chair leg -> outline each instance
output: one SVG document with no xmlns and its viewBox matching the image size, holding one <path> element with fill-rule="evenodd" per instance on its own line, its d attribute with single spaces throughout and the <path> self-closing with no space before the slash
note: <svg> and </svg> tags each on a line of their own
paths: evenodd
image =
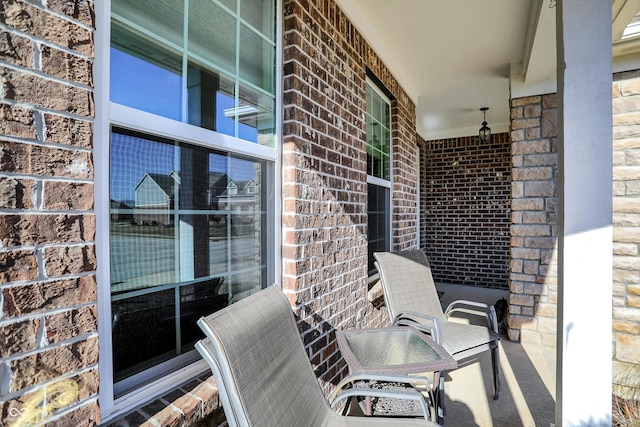
<svg viewBox="0 0 640 427">
<path fill-rule="evenodd" d="M 497 400 L 499 397 L 500 386 L 499 373 L 499 349 L 497 345 L 495 348 L 491 349 L 492 366 L 493 376 L 494 396 L 494 400 Z"/>
<path fill-rule="evenodd" d="M 438 387 L 435 400 L 436 401 L 435 410 L 436 419 L 435 422 L 440 425 L 444 427 L 445 407 L 445 399 L 444 386 L 445 388 L 444 374 L 442 371 L 439 376 Z"/>
</svg>

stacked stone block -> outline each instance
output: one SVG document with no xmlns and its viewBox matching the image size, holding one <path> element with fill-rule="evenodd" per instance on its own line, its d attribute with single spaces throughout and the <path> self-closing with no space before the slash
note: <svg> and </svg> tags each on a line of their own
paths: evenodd
<svg viewBox="0 0 640 427">
<path fill-rule="evenodd" d="M 421 192 L 421 246 L 429 257 L 435 282 L 507 289 L 509 276 L 510 194 L 511 171 L 510 142 L 508 133 L 494 134 L 490 142 L 481 142 L 477 136 L 420 142 Z"/>
<path fill-rule="evenodd" d="M 614 75 L 612 88 L 613 106 L 613 261 L 613 373 L 614 383 L 624 384 L 633 379 L 637 388 L 640 347 L 640 166 L 640 71 Z"/>
<path fill-rule="evenodd" d="M 87 0 L 34 2 L 7 0 L 0 2 L 0 71 L 2 86 L 0 98 L 0 386 L 1 420 L 7 426 L 17 421 L 29 426 L 41 421 L 49 425 L 91 425 L 99 422 L 98 393 L 97 295 L 93 193 L 92 122 L 94 115 L 92 68 L 93 59 L 94 3 Z"/>
<path fill-rule="evenodd" d="M 344 365 L 335 341 L 334 329 L 378 325 L 386 316 L 367 299 L 367 214 L 366 135 L 365 122 L 367 69 L 392 94 L 393 162 L 396 191 L 393 202 L 394 246 L 403 248 L 416 241 L 417 217 L 415 166 L 415 108 L 395 79 L 333 0 L 288 0 L 284 2 L 283 162 L 283 287 L 295 309 L 304 343 L 316 372 L 327 387 L 344 373 Z"/>
<path fill-rule="evenodd" d="M 510 294 L 508 323 L 510 339 L 556 346 L 557 288 L 557 172 L 556 127 L 557 117 L 556 94 L 540 96 L 533 96 L 511 100 L 512 177 L 511 226 Z"/>
</svg>

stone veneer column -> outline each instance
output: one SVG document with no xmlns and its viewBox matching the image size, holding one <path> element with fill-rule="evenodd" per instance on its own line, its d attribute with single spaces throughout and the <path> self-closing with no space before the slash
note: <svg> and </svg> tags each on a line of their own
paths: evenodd
<svg viewBox="0 0 640 427">
<path fill-rule="evenodd" d="M 613 384 L 638 386 L 640 371 L 640 361 L 638 357 L 640 353 L 640 248 L 640 188 L 640 71 L 636 71 L 614 75 L 612 91 L 613 101 L 613 338 L 614 353 L 613 370 Z"/>
<path fill-rule="evenodd" d="M 557 234 L 556 223 L 557 191 L 556 187 L 557 171 L 556 125 L 557 121 L 556 94 L 511 99 L 512 178 L 512 202 L 510 300 L 508 323 L 510 339 L 542 344 L 555 347 L 556 343 L 557 288 Z"/>
</svg>

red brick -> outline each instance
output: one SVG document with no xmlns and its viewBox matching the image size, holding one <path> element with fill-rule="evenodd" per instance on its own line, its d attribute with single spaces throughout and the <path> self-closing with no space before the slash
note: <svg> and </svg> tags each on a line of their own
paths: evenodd
<svg viewBox="0 0 640 427">
<path fill-rule="evenodd" d="M 0 283 L 5 283 L 17 281 L 23 281 L 35 279 L 38 277 L 38 272 L 37 259 L 34 250 L 30 249 L 25 249 L 6 252 L 0 252 Z"/>
<path fill-rule="evenodd" d="M 98 357 L 98 347 L 97 338 L 91 338 L 87 340 L 60 347 L 56 347 L 12 361 L 10 364 L 11 368 L 11 392 L 16 392 L 24 388 L 79 370 L 97 363 Z"/>
<path fill-rule="evenodd" d="M 46 329 L 48 342 L 53 343 L 63 341 L 84 334 L 97 331 L 97 309 L 95 305 L 79 308 L 52 315 L 46 317 Z"/>
<path fill-rule="evenodd" d="M 93 56 L 93 35 L 91 31 L 80 26 L 70 21 L 58 17 L 42 9 L 38 8 L 19 0 L 8 0 L 3 2 L 0 8 L 0 22 L 24 32 L 50 41 L 59 45 L 89 56 Z"/>
<path fill-rule="evenodd" d="M 94 117 L 94 103 L 91 91 L 83 89 L 16 70 L 0 67 L 0 75 L 3 81 L 3 93 L 5 98 L 15 101 L 34 105 L 40 107 L 67 112 L 89 117 Z"/>
<path fill-rule="evenodd" d="M 64 14 L 85 24 L 95 28 L 95 13 L 93 9 L 94 2 L 86 0 L 47 0 L 47 7 L 52 10 Z"/>
<path fill-rule="evenodd" d="M 33 42 L 25 37 L 6 31 L 2 31 L 0 34 L 0 60 L 23 67 L 28 67 L 33 66 L 34 60 Z"/>
<path fill-rule="evenodd" d="M 50 277 L 61 276 L 67 274 L 77 274 L 87 272 L 95 271 L 96 265 L 95 247 L 92 245 L 85 245 L 81 246 L 75 246 L 55 247 L 45 248 L 44 252 L 45 264 L 45 276 Z"/>
<path fill-rule="evenodd" d="M 85 276 L 78 278 L 37 283 L 21 286 L 8 287 L 2 290 L 4 303 L 3 312 L 8 318 L 46 310 L 50 310 L 90 303 L 96 301 L 97 287 L 94 276 Z"/>
<path fill-rule="evenodd" d="M 93 86 L 92 67 L 92 61 L 86 59 L 51 47 L 43 45 L 41 49 L 41 68 L 44 73 L 66 80 L 83 84 L 89 86 Z"/>
<path fill-rule="evenodd" d="M 94 203 L 94 189 L 93 184 L 85 183 L 78 183 L 62 181 L 45 181 L 43 188 L 43 208 L 49 210 L 89 210 L 93 209 Z"/>
<path fill-rule="evenodd" d="M 93 241 L 95 236 L 95 216 L 90 214 L 85 215 L 28 214 L 24 215 L 0 215 L 0 241 L 3 246 L 35 245 L 39 244 L 73 242 Z"/>
<path fill-rule="evenodd" d="M 36 129 L 35 128 L 35 123 L 32 111 L 19 106 L 4 104 L 0 104 L 0 134 L 24 138 L 35 138 Z M 2 40 L 2 36 L 0 34 L 0 40 Z"/>
<path fill-rule="evenodd" d="M 46 129 L 45 134 L 45 141 L 50 142 L 87 148 L 92 148 L 93 131 L 91 122 L 52 114 L 46 113 L 43 115 Z"/>
<path fill-rule="evenodd" d="M 37 345 L 37 335 L 40 324 L 40 319 L 34 319 L 8 324 L 0 325 L 0 357 L 4 357 L 29 351 L 35 349 Z"/>
<path fill-rule="evenodd" d="M 35 182 L 31 179 L 6 177 L 0 177 L 0 206 L 9 209 L 34 209 L 32 198 Z"/>
<path fill-rule="evenodd" d="M 0 172 L 10 172 L 46 176 L 51 176 L 88 179 L 93 177 L 93 161 L 90 153 L 83 151 L 74 151 L 56 148 L 10 141 L 0 141 Z"/>
</svg>

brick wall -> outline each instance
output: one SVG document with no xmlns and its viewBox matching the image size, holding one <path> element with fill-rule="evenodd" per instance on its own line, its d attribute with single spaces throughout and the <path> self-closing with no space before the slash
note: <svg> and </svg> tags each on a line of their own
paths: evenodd
<svg viewBox="0 0 640 427">
<path fill-rule="evenodd" d="M 613 104 L 613 256 L 613 373 L 614 383 L 624 383 L 629 380 L 629 370 L 635 367 L 635 386 L 638 386 L 637 379 L 640 349 L 640 206 L 639 202 L 640 192 L 640 71 L 614 75 L 612 88 Z"/>
<path fill-rule="evenodd" d="M 367 67 L 396 99 L 392 103 L 394 190 L 393 211 L 394 246 L 403 248 L 416 241 L 415 126 L 414 106 L 390 73 L 333 0 L 286 0 L 284 4 L 284 50 L 283 209 L 283 287 L 296 311 L 304 343 L 318 375 L 328 385 L 343 373 L 344 366 L 334 339 L 334 328 L 349 327 L 362 327 L 386 321 L 386 313 L 367 301 L 367 203 L 365 133 L 365 87 Z"/>
<path fill-rule="evenodd" d="M 8 0 L 0 3 L 0 70 L 2 85 L 0 105 L 0 397 L 2 422 L 11 423 L 21 415 L 22 421 L 49 418 L 49 425 L 89 425 L 98 422 L 98 353 L 94 238 L 92 132 L 94 109 L 92 90 L 92 72 L 94 17 L 92 1 L 65 1 L 31 2 Z"/>
<path fill-rule="evenodd" d="M 557 174 L 556 124 L 557 120 L 556 94 L 511 99 L 512 179 L 511 273 L 509 286 L 510 292 L 508 326 L 510 339 L 544 344 L 550 346 L 556 346 L 557 288 L 557 231 L 556 224 L 557 190 L 556 186 Z"/>
<path fill-rule="evenodd" d="M 421 245 L 429 257 L 435 282 L 440 282 L 507 289 L 509 274 L 510 196 L 511 166 L 509 134 L 503 133 L 493 135 L 490 143 L 480 142 L 478 136 L 420 142 L 421 194 L 421 219 L 420 223 Z"/>
</svg>

